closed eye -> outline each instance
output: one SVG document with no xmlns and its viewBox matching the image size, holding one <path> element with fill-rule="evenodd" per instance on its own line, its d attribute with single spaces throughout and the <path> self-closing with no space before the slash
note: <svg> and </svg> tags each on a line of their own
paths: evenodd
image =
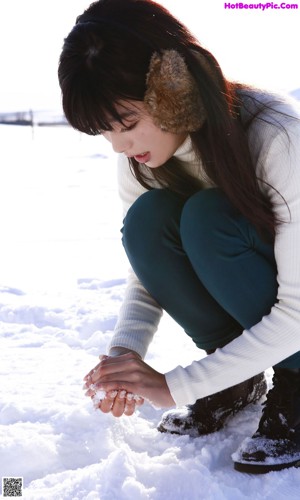
<svg viewBox="0 0 300 500">
<path fill-rule="evenodd" d="M 122 128 L 121 127 L 121 132 L 126 132 L 134 129 L 136 126 L 138 122 L 135 122 L 130 125 L 126 126 Z"/>
</svg>

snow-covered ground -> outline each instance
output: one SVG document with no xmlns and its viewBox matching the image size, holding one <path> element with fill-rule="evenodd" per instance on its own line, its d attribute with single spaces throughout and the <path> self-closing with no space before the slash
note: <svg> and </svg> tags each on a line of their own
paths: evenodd
<svg viewBox="0 0 300 500">
<path fill-rule="evenodd" d="M 196 439 L 157 433 L 156 426 L 162 412 L 145 403 L 133 417 L 116 418 L 95 411 L 90 400 L 84 397 L 82 377 L 97 363 L 97 356 L 105 351 L 113 330 L 124 291 L 127 272 L 127 264 L 120 241 L 121 212 L 116 187 L 116 163 L 109 146 L 103 139 L 83 137 L 68 128 L 37 128 L 32 136 L 31 128 L 0 126 L 0 224 L 1 246 L 0 279 L 0 366 L 1 384 L 0 407 L 0 477 L 24 477 L 23 498 L 32 500 L 220 500 L 299 499 L 300 472 L 297 468 L 256 477 L 233 471 L 231 456 L 243 439 L 255 430 L 260 414 L 259 405 L 250 407 L 230 421 L 225 429 L 215 434 Z M 167 315 L 163 320 L 147 357 L 149 363 L 161 371 L 166 371 L 179 364 L 185 365 L 202 354 Z"/>
</svg>

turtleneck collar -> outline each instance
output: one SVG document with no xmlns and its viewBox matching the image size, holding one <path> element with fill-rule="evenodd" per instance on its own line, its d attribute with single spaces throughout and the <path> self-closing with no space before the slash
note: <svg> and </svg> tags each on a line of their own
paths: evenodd
<svg viewBox="0 0 300 500">
<path fill-rule="evenodd" d="M 188 135 L 184 142 L 182 143 L 176 151 L 174 155 L 176 158 L 182 161 L 189 161 L 191 160 L 191 156 L 194 156 L 194 153 L 190 136 Z"/>
<path fill-rule="evenodd" d="M 195 171 L 201 169 L 201 163 L 197 157 L 197 156 L 193 148 L 191 139 L 189 135 L 188 135 L 184 142 L 182 143 L 173 156 L 180 161 L 186 164 L 186 165 L 190 165 L 190 168 Z"/>
</svg>

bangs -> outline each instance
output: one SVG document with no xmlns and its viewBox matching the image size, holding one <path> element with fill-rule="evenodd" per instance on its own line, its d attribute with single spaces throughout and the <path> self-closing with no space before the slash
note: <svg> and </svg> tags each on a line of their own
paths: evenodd
<svg viewBox="0 0 300 500">
<path fill-rule="evenodd" d="M 124 113 L 120 109 L 120 101 L 139 100 L 136 96 L 120 94 L 119 92 L 113 92 L 112 89 L 98 89 L 95 93 L 94 89 L 88 89 L 85 83 L 83 88 L 72 85 L 72 95 L 63 98 L 63 106 L 64 112 L 68 121 L 73 128 L 88 135 L 99 135 L 106 131 L 112 131 L 112 122 L 117 122 L 123 125 Z M 121 107 L 126 110 L 126 103 Z"/>
</svg>

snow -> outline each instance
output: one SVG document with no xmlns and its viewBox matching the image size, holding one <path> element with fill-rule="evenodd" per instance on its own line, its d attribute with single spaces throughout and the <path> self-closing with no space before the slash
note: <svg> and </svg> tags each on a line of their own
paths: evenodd
<svg viewBox="0 0 300 500">
<path fill-rule="evenodd" d="M 300 88 L 298 88 L 290 92 L 290 95 L 295 99 L 296 99 L 300 100 Z"/>
<path fill-rule="evenodd" d="M 252 405 L 234 417 L 222 431 L 200 438 L 159 433 L 155 428 L 163 412 L 146 403 L 138 409 L 134 416 L 117 418 L 95 411 L 91 399 L 84 397 L 83 378 L 97 363 L 99 354 L 104 354 L 115 324 L 125 287 L 127 264 L 120 241 L 121 212 L 116 186 L 116 159 L 104 139 L 83 137 L 66 127 L 40 127 L 32 130 L 28 127 L 1 126 L 0 175 L 1 250 L 0 277 L 0 364 L 1 384 L 0 407 L 0 477 L 24 477 L 23 498 L 33 500 L 194 500 L 299 499 L 300 477 L 299 468 L 257 476 L 252 476 L 234 471 L 231 457 L 245 438 L 255 431 L 260 413 L 260 405 Z M 179 364 L 185 365 L 202 355 L 172 320 L 165 315 L 146 359 L 156 370 L 167 371 Z M 271 369 L 267 374 L 270 383 Z"/>
</svg>

